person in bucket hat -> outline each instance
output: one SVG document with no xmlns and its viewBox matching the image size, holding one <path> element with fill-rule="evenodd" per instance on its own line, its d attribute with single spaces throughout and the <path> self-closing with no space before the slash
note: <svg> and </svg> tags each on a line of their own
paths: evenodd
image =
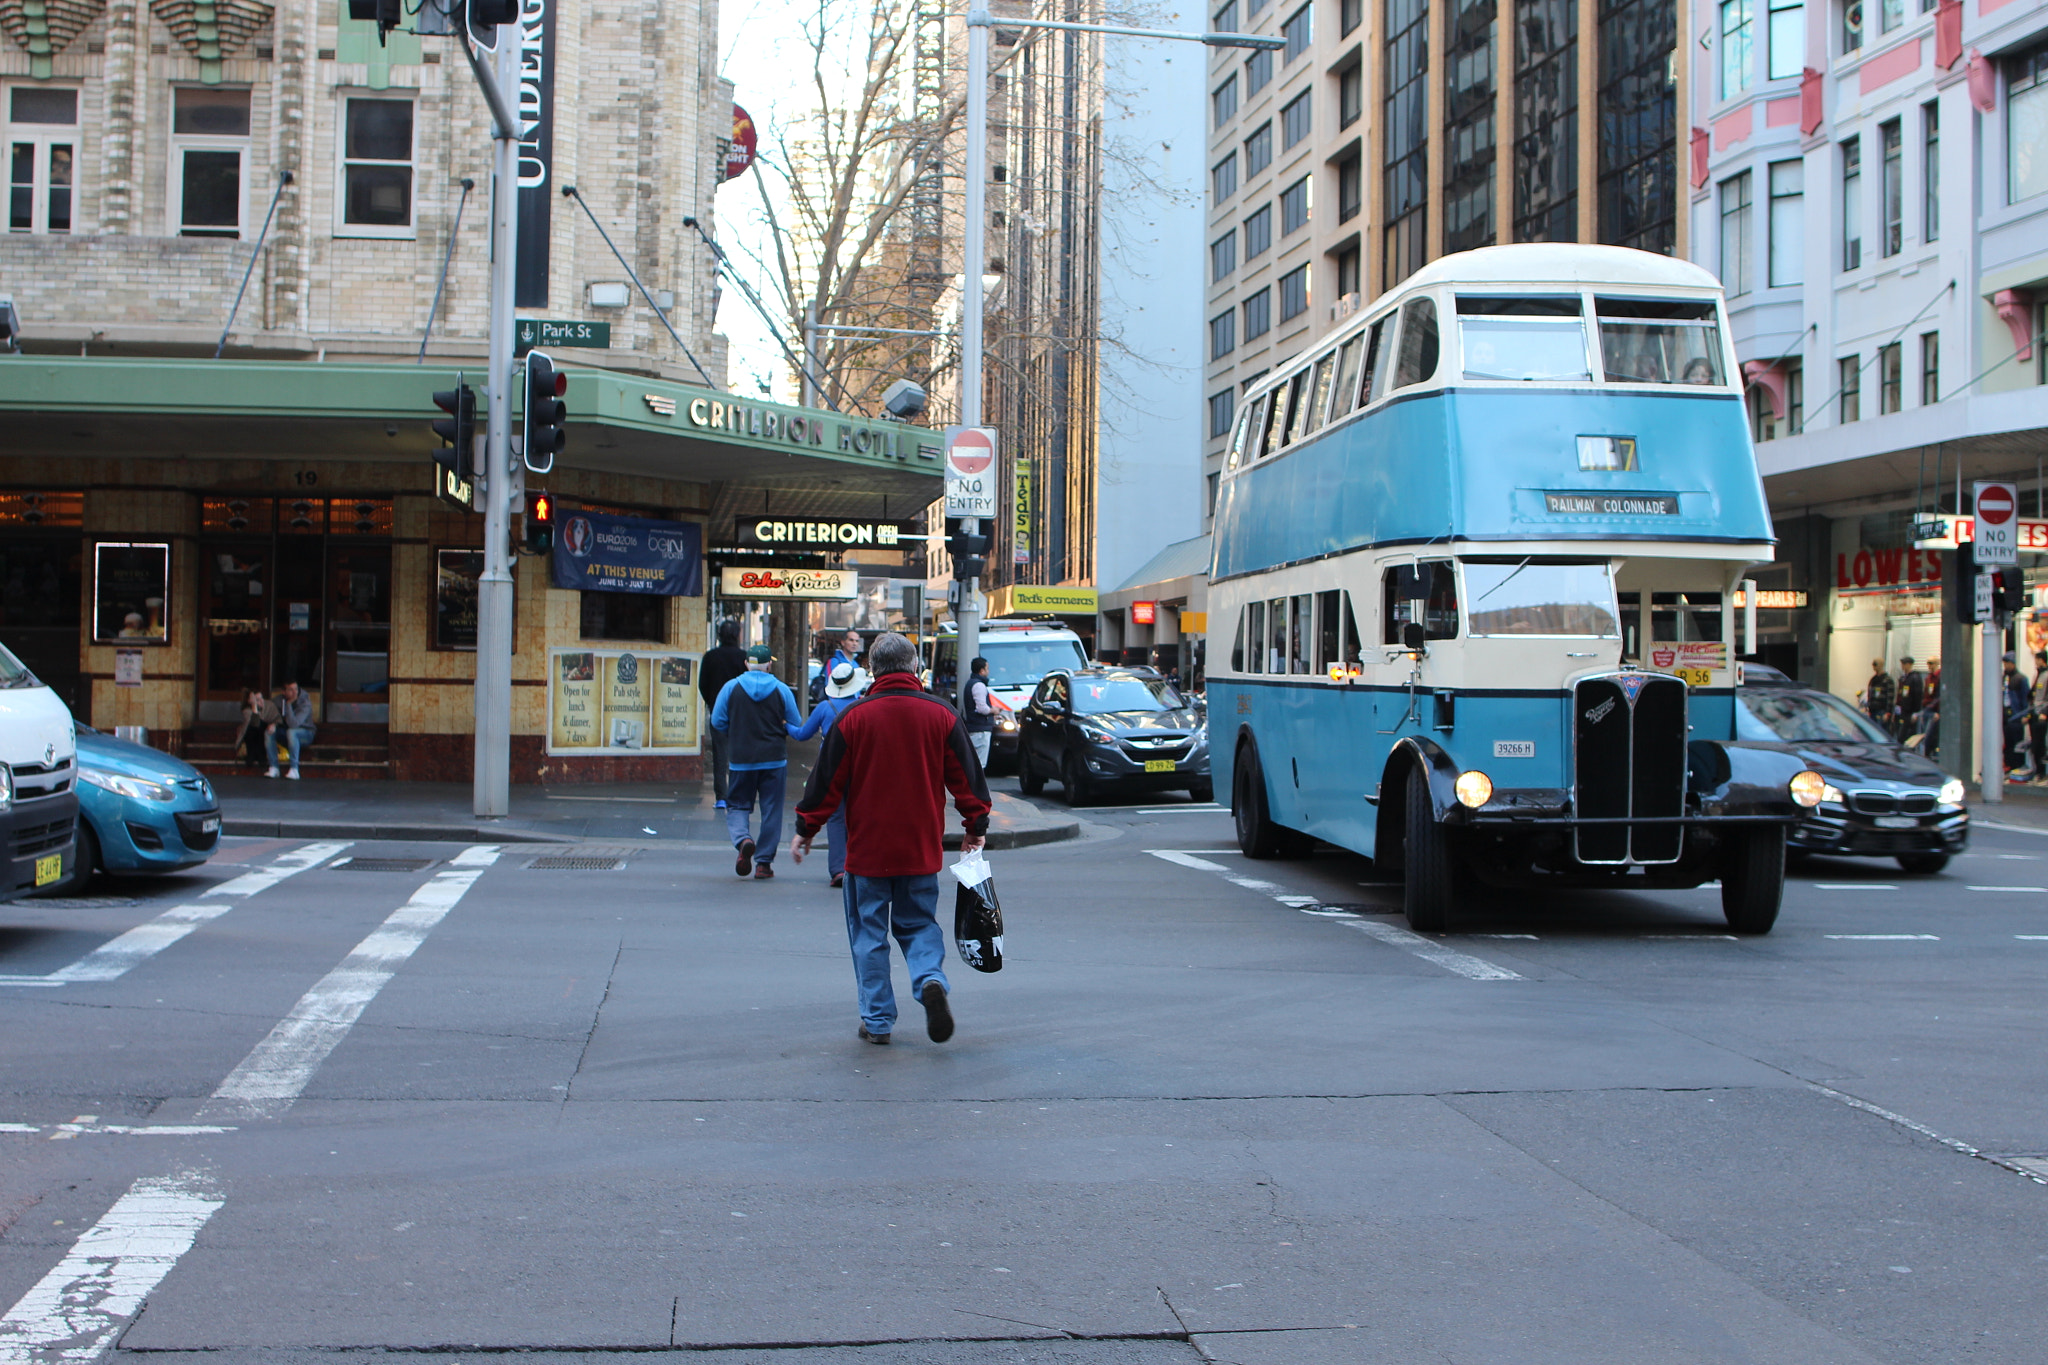
<svg viewBox="0 0 2048 1365">
<path fill-rule="evenodd" d="M 863 671 L 853 662 L 836 655 L 828 670 L 823 696 L 800 727 L 792 726 L 790 731 L 792 740 L 803 741 L 829 732 L 841 714 L 854 705 L 867 680 Z M 826 823 L 825 828 L 829 838 L 828 867 L 831 887 L 837 889 L 843 886 L 846 856 L 846 813 L 843 803 Z"/>
</svg>

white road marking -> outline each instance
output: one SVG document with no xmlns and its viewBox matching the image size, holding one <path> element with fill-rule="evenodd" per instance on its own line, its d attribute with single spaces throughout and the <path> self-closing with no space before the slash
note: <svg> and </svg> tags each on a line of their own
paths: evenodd
<svg viewBox="0 0 2048 1365">
<path fill-rule="evenodd" d="M 1215 873 L 1243 888 L 1264 893 L 1276 901 L 1306 914 L 1339 920 L 1347 927 L 1358 929 L 1386 943 L 1412 953 L 1444 969 L 1473 980 L 1516 980 L 1524 978 L 1505 968 L 1437 942 L 1402 927 L 1361 918 L 1351 912 L 1324 906 L 1314 897 L 1292 892 L 1274 883 L 1238 875 L 1226 867 L 1181 850 L 1145 850 L 1153 856 L 1190 869 Z"/>
<path fill-rule="evenodd" d="M 677 804 L 677 798 L 656 798 L 611 796 L 547 794 L 546 799 L 561 801 L 616 802 L 654 804 Z"/>
<path fill-rule="evenodd" d="M 1974 892 L 2000 892 L 2048 894 L 2048 887 L 2015 885 L 2010 886 L 1994 885 L 1968 885 L 1967 889 Z"/>
<path fill-rule="evenodd" d="M 1817 882 L 1811 884 L 1815 889 L 1837 891 L 1895 891 L 1899 889 L 1897 884 L 1854 883 L 1823 883 Z"/>
<path fill-rule="evenodd" d="M 1928 934 L 1901 934 L 1828 934 L 1823 937 L 1832 940 L 1867 941 L 1939 941 L 1939 936 Z"/>
<path fill-rule="evenodd" d="M 496 846 L 473 846 L 450 860 L 452 867 L 437 874 L 353 949 L 341 963 L 315 984 L 221 1084 L 197 1117 L 277 1118 L 287 1111 L 368 1005 L 499 855 Z"/>
<path fill-rule="evenodd" d="M 1870 1114 L 1907 1129 L 1964 1155 L 1986 1161 L 2022 1175 L 2038 1184 L 2048 1185 L 2048 1173 L 2037 1172 L 2008 1158 L 1990 1154 L 1901 1115 L 1856 1097 L 1815 1083 L 1812 1088 L 1817 1092 L 1848 1106 Z"/>
<path fill-rule="evenodd" d="M 2014 935 L 2015 939 L 2023 941 L 2048 941 L 2048 935 Z"/>
<path fill-rule="evenodd" d="M 1172 813 L 1222 813 L 1226 808 L 1214 803 L 1207 804 L 1191 804 L 1162 808 L 1137 808 L 1133 813 L 1149 815 Z"/>
<path fill-rule="evenodd" d="M 200 903 L 176 906 L 114 938 L 77 961 L 45 977 L 0 977 L 0 985 L 31 986 L 58 986 L 80 983 L 102 983 L 118 979 L 136 966 L 181 940 L 202 924 L 233 910 L 235 900 L 244 900 L 295 875 L 317 866 L 351 846 L 348 842 L 310 844 L 287 852 L 271 863 L 214 886 L 202 894 Z"/>
<path fill-rule="evenodd" d="M 96 1360 L 193 1243 L 206 1222 L 225 1202 L 207 1189 L 196 1172 L 169 1177 L 139 1178 L 99 1221 L 80 1236 L 67 1255 L 0 1318 L 0 1365 L 82 1365 Z"/>
<path fill-rule="evenodd" d="M 1987 820 L 1973 813 L 1971 820 L 1971 827 L 1977 829 L 1991 829 L 2000 831 L 2034 835 L 2048 835 L 2048 830 Z"/>
</svg>

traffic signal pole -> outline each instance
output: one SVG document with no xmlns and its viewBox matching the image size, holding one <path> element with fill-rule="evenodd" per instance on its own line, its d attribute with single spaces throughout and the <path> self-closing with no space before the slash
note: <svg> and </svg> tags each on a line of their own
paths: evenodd
<svg viewBox="0 0 2048 1365">
<path fill-rule="evenodd" d="M 509 812 L 509 763 L 514 592 L 509 522 L 513 486 L 510 443 L 513 396 L 521 384 L 514 360 L 514 308 L 517 247 L 517 125 L 502 113 L 516 104 L 522 28 L 518 23 L 500 25 L 490 73 L 496 90 L 485 89 L 494 114 L 494 151 L 488 356 L 488 407 L 482 496 L 485 516 L 484 563 L 478 594 L 479 622 L 476 660 L 473 813 L 480 818 L 505 817 Z M 484 82 L 482 63 L 472 58 L 480 84 Z"/>
</svg>

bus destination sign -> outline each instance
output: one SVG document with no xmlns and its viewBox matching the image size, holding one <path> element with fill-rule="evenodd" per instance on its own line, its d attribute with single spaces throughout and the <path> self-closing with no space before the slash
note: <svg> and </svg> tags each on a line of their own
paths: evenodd
<svg viewBox="0 0 2048 1365">
<path fill-rule="evenodd" d="M 1560 491 L 1544 491 L 1546 511 L 1556 514 L 1620 516 L 1677 516 L 1680 512 L 1679 499 L 1676 493 L 1655 492 L 1619 494 Z"/>
</svg>

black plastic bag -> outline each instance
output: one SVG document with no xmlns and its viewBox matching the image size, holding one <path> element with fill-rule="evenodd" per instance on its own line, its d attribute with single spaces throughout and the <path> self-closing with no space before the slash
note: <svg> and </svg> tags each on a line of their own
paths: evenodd
<svg viewBox="0 0 2048 1365">
<path fill-rule="evenodd" d="M 1002 968 L 1003 924 L 992 872 L 979 850 L 962 858 L 949 869 L 959 880 L 955 901 L 955 931 L 956 947 L 962 960 L 976 970 L 987 973 L 999 972 Z"/>
</svg>

